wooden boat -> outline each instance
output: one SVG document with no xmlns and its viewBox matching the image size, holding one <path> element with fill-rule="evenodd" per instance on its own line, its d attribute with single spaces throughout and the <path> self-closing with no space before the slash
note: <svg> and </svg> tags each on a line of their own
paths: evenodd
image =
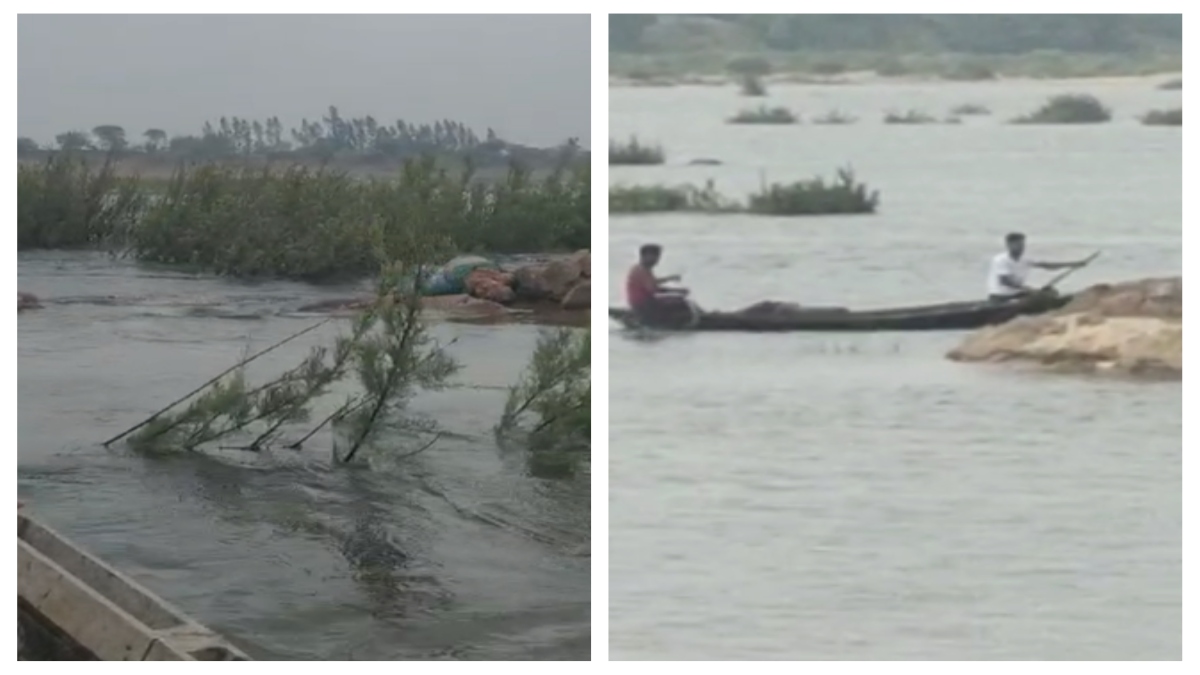
<svg viewBox="0 0 1200 675">
<path fill-rule="evenodd" d="M 845 332 L 936 331 L 971 330 L 1005 322 L 1019 316 L 1041 314 L 1063 307 L 1071 300 L 1071 296 L 1046 294 L 1010 301 L 973 301 L 877 310 L 854 311 L 841 307 L 820 307 L 792 309 L 770 313 L 750 311 L 730 312 L 694 310 L 691 316 L 682 315 L 671 320 L 649 324 L 640 321 L 630 309 L 610 308 L 609 316 L 627 327 L 682 331 L 766 332 L 795 332 L 810 331 Z"/>
<path fill-rule="evenodd" d="M 18 509 L 18 660 L 235 661 L 251 660 L 246 654 L 133 581 Z"/>
</svg>

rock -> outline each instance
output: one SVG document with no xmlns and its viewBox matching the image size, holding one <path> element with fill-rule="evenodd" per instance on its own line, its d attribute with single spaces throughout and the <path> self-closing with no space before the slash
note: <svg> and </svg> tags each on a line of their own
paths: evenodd
<svg viewBox="0 0 1200 675">
<path fill-rule="evenodd" d="M 37 309 L 42 308 L 40 301 L 34 294 L 18 291 L 18 312 L 29 309 Z"/>
<path fill-rule="evenodd" d="M 974 333 L 947 355 L 951 360 L 993 362 L 1019 360 L 1062 370 L 1118 372 L 1137 375 L 1166 375 L 1182 377 L 1182 278 L 1165 278 L 1094 286 L 1078 294 L 1066 307 L 1046 315 L 1019 318 L 1004 324 L 983 329 Z"/>
<path fill-rule="evenodd" d="M 513 275 L 494 269 L 481 269 L 474 270 L 468 274 L 464 281 L 465 290 L 469 296 L 502 304 L 510 303 L 515 299 L 516 295 L 512 288 L 514 281 Z"/>
<path fill-rule="evenodd" d="M 578 283 L 565 294 L 561 302 L 561 307 L 566 310 L 590 309 L 590 280 L 583 280 Z"/>
<path fill-rule="evenodd" d="M 422 297 L 422 308 L 427 311 L 444 313 L 451 318 L 480 318 L 505 315 L 511 313 L 509 309 L 500 304 L 488 300 L 476 298 L 466 295 L 448 295 L 442 296 Z"/>
<path fill-rule="evenodd" d="M 451 318 L 474 318 L 504 315 L 510 312 L 505 306 L 489 300 L 476 298 L 463 294 L 456 295 L 426 296 L 421 298 L 422 308 L 427 311 L 444 314 Z M 374 302 L 374 297 L 336 299 L 320 301 L 301 307 L 296 311 L 340 315 L 352 314 L 368 307 Z"/>
<path fill-rule="evenodd" d="M 561 301 L 570 290 L 584 277 L 583 273 L 585 261 L 590 274 L 590 254 L 586 256 L 575 254 L 569 258 L 556 260 L 543 264 L 530 265 L 517 269 L 515 273 L 514 289 L 518 298 L 528 300 L 548 300 Z"/>
<path fill-rule="evenodd" d="M 582 277 L 590 279 L 590 250 L 579 250 L 572 256 L 572 260 L 579 265 Z"/>
</svg>

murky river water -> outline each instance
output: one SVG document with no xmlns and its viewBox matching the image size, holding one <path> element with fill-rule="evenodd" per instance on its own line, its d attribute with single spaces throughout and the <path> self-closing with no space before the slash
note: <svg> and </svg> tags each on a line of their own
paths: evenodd
<svg viewBox="0 0 1200 675">
<path fill-rule="evenodd" d="M 1181 386 L 1052 376 L 947 362 L 941 356 L 962 337 L 952 334 L 808 335 L 691 335 L 646 342 L 613 329 L 610 360 L 610 650 L 614 659 L 1181 659 Z M 1116 122 L 1092 127 L 1013 127 L 999 122 L 1037 107 L 1049 94 L 1081 89 L 1049 84 L 776 87 L 770 105 L 788 105 L 809 117 L 837 108 L 863 118 L 853 126 L 739 127 L 721 121 L 749 101 L 726 89 L 611 89 L 611 135 L 661 142 L 669 153 L 668 166 L 612 169 L 611 184 L 704 182 L 738 198 L 758 186 L 761 170 L 775 182 L 825 174 L 848 162 L 883 197 L 880 214 L 865 217 L 784 219 L 756 217 L 630 216 L 611 218 L 611 303 L 623 304 L 619 281 L 645 240 L 665 245 L 664 273 L 680 272 L 702 306 L 735 308 L 768 298 L 820 305 L 889 306 L 982 297 L 986 264 L 1008 230 L 1027 231 L 1033 258 L 1077 258 L 1102 248 L 1104 256 L 1063 286 L 1181 272 L 1182 155 L 1179 129 L 1142 127 L 1131 118 L 1150 109 L 1179 106 L 1179 93 L 1155 91 L 1151 85 L 1090 85 L 1084 88 L 1115 108 Z M 884 126 L 883 111 L 916 108 L 939 116 L 962 102 L 986 104 L 996 114 L 957 126 Z M 697 156 L 722 159 L 721 167 L 683 167 Z"/>
<path fill-rule="evenodd" d="M 439 445 L 396 470 L 330 469 L 328 440 L 298 454 L 282 451 L 266 456 L 180 456 L 145 458 L 120 449 L 104 450 L 98 443 L 208 379 L 241 358 L 315 322 L 312 317 L 286 316 L 286 311 L 325 296 L 346 296 L 346 289 L 319 290 L 295 284 L 238 285 L 215 279 L 141 270 L 89 254 L 21 254 L 18 286 L 52 301 L 46 309 L 19 316 L 19 490 L 34 514 L 250 651 L 258 659 L 589 659 L 590 652 L 589 479 L 556 483 L 529 478 L 520 450 L 498 448 L 491 431 L 503 408 L 506 391 L 526 365 L 536 339 L 536 327 L 439 325 L 435 332 L 465 365 L 455 381 L 470 386 L 421 396 L 415 404 L 453 433 Z M 295 364 L 310 345 L 334 335 L 332 329 L 267 356 L 254 373 L 278 372 Z M 115 305 L 57 304 L 53 299 L 106 295 L 125 299 Z"/>
</svg>

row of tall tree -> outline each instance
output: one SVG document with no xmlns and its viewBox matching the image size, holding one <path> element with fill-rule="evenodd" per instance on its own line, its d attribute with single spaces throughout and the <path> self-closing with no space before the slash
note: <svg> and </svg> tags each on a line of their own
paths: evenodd
<svg viewBox="0 0 1200 675">
<path fill-rule="evenodd" d="M 932 14 L 870 15 L 807 14 L 797 15 L 674 15 L 670 18 L 648 15 L 610 15 L 610 50 L 617 52 L 655 51 L 656 45 L 649 38 L 656 23 L 688 17 L 703 18 L 736 26 L 759 41 L 763 48 L 784 51 L 836 51 L 953 52 L 983 54 L 1017 54 L 1040 50 L 1054 50 L 1097 53 L 1125 53 L 1149 49 L 1182 50 L 1182 14 L 1092 14 L 1060 15 L 1048 14 L 936 15 Z"/>
<path fill-rule="evenodd" d="M 89 132 L 74 130 L 57 134 L 54 147 L 43 147 L 31 138 L 18 137 L 18 156 L 27 155 L 40 150 L 57 149 L 67 151 L 99 150 L 113 152 L 167 153 L 192 158 L 214 158 L 294 153 L 329 157 L 339 155 L 374 155 L 394 157 L 414 156 L 434 152 L 452 153 L 478 149 L 502 150 L 508 145 L 489 127 L 483 139 L 460 121 L 442 120 L 429 124 L 417 124 L 399 120 L 392 124 L 381 123 L 373 117 L 343 118 L 333 105 L 325 116 L 313 121 L 305 119 L 287 132 L 277 116 L 262 121 L 223 116 L 216 123 L 206 122 L 200 134 L 169 137 L 164 130 L 157 128 L 146 129 L 139 137 L 130 137 L 122 126 L 101 124 Z"/>
</svg>

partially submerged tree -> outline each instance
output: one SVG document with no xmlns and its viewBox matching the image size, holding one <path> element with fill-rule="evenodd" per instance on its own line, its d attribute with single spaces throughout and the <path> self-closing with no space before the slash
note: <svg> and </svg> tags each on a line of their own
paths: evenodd
<svg viewBox="0 0 1200 675">
<path fill-rule="evenodd" d="M 429 435 L 434 438 L 417 450 L 400 453 L 402 459 L 429 448 L 439 436 L 437 423 L 408 413 L 408 404 L 419 391 L 441 388 L 460 366 L 429 335 L 421 316 L 421 288 L 403 280 L 424 278 L 423 268 L 444 251 L 445 242 L 412 232 L 392 233 L 392 240 L 377 239 L 374 245 L 398 251 L 396 261 L 383 270 L 374 302 L 355 317 L 350 334 L 337 338 L 333 347 L 315 346 L 300 364 L 260 386 L 248 386 L 244 369 L 251 361 L 329 321 L 323 321 L 250 357 L 179 402 L 184 407 L 172 413 L 173 405 L 140 425 L 129 437 L 130 446 L 143 450 L 178 449 L 196 451 L 224 442 L 223 448 L 256 451 L 275 446 L 298 448 L 328 426 L 333 426 L 335 440 L 331 451 L 335 463 L 348 463 L 366 455 L 365 448 L 379 447 L 383 431 Z M 314 403 L 329 392 L 331 386 L 352 376 L 358 386 L 336 410 L 290 442 L 283 443 L 283 433 L 308 420 Z M 125 434 L 109 440 L 106 445 L 121 439 Z"/>
<path fill-rule="evenodd" d="M 516 434 L 523 437 L 530 452 L 529 463 L 534 475 L 548 476 L 570 475 L 590 456 L 590 407 L 591 403 L 590 378 L 591 352 L 589 331 L 560 329 L 542 333 L 529 365 L 520 381 L 511 388 L 505 410 L 497 430 L 501 434 Z"/>
</svg>

